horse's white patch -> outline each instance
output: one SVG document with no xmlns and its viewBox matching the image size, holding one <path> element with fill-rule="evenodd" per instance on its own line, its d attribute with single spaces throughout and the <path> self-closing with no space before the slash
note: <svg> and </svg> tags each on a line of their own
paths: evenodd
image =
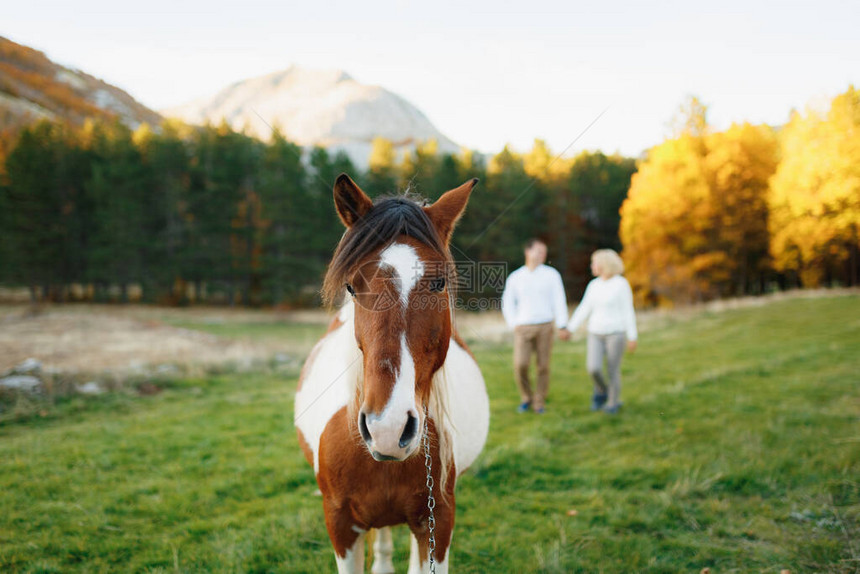
<svg viewBox="0 0 860 574">
<path fill-rule="evenodd" d="M 410 559 L 409 563 L 408 574 L 420 574 L 421 570 L 421 566 L 419 552 L 419 548 L 417 540 L 413 533 L 410 536 Z"/>
<path fill-rule="evenodd" d="M 424 574 L 428 572 L 430 567 L 429 560 L 425 561 L 420 560 L 419 549 L 417 540 L 413 534 L 410 534 L 410 558 L 408 570 L 408 574 Z M 445 559 L 440 561 L 436 561 L 434 556 L 435 572 L 438 574 L 444 574 L 448 572 L 449 568 L 448 558 L 450 554 L 451 549 L 449 544 Z"/>
<path fill-rule="evenodd" d="M 328 421 L 355 396 L 354 392 L 363 370 L 362 355 L 357 345 L 354 332 L 354 304 L 350 298 L 341 310 L 339 316 L 345 323 L 329 333 L 318 342 L 311 354 L 317 353 L 313 362 L 308 368 L 300 391 L 296 394 L 294 416 L 295 425 L 301 432 L 313 453 L 315 474 L 319 471 L 319 442 Z"/>
<path fill-rule="evenodd" d="M 373 546 L 373 556 L 374 558 L 371 570 L 371 574 L 395 574 L 395 569 L 393 563 L 393 541 L 390 527 L 384 527 L 377 530 L 375 540 Z"/>
<path fill-rule="evenodd" d="M 399 446 L 399 440 L 410 413 L 421 421 L 415 402 L 416 372 L 413 358 L 406 341 L 406 336 L 404 332 L 401 336 L 400 363 L 396 370 L 395 382 L 390 397 L 383 411 L 377 416 L 369 416 L 367 420 L 368 429 L 373 437 L 375 449 L 384 454 L 393 455 L 401 450 Z"/>
<path fill-rule="evenodd" d="M 381 252 L 381 265 L 386 265 L 393 268 L 398 281 L 400 301 L 405 308 L 408 303 L 410 293 L 424 273 L 424 264 L 418 256 L 414 248 L 406 244 L 394 243 Z"/>
<path fill-rule="evenodd" d="M 349 303 L 344 305 L 343 305 L 338 315 L 338 319 L 343 323 L 347 322 L 353 318 L 354 309 L 354 305 L 351 300 L 349 296 L 345 300 Z"/>
<path fill-rule="evenodd" d="M 401 337 L 400 362 L 392 394 L 386 409 L 395 411 L 402 410 L 415 409 L 415 397 L 416 375 L 414 360 L 408 346 L 404 332 Z"/>
<path fill-rule="evenodd" d="M 450 552 L 446 554 L 446 558 L 440 561 L 436 562 L 435 563 L 434 573 L 438 574 L 447 574 L 449 570 L 447 557 Z M 429 560 L 428 562 L 428 573 L 429 571 Z"/>
<path fill-rule="evenodd" d="M 454 427 L 446 429 L 451 438 L 457 474 L 464 472 L 474 461 L 482 450 L 487 438 L 489 426 L 489 401 L 484 381 L 478 365 L 469 353 L 457 344 L 455 339 L 451 338 L 445 363 L 442 368 L 445 372 L 442 377 L 437 377 L 437 381 L 443 381 L 447 386 L 448 412 Z"/>
<path fill-rule="evenodd" d="M 364 531 L 360 530 L 358 537 L 351 547 L 346 550 L 346 555 L 342 558 L 335 552 L 335 556 L 338 572 L 340 574 L 360 574 L 364 572 L 365 550 L 365 538 Z"/>
</svg>

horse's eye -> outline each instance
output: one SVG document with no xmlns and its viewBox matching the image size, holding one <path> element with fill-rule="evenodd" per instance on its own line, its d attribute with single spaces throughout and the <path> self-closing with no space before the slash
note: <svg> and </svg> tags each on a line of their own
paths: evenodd
<svg viewBox="0 0 860 574">
<path fill-rule="evenodd" d="M 350 294 L 351 296 L 355 297 L 355 291 L 352 285 L 348 283 L 345 285 L 347 290 Z"/>
<path fill-rule="evenodd" d="M 442 292 L 445 287 L 445 277 L 440 277 L 430 281 L 429 287 L 430 291 L 437 292 Z"/>
</svg>

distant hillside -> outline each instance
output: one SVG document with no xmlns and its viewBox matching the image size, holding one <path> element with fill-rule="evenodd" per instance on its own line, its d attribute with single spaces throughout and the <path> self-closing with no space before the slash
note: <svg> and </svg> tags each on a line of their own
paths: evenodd
<svg viewBox="0 0 860 574">
<path fill-rule="evenodd" d="M 238 82 L 225 88 L 213 96 L 162 111 L 164 117 L 177 117 L 193 124 L 228 122 L 235 130 L 245 129 L 264 140 L 269 138 L 273 126 L 277 126 L 287 138 L 301 145 L 317 145 L 347 152 L 355 163 L 362 166 L 367 165 L 373 138 L 383 137 L 392 141 L 400 153 L 425 140 L 436 139 L 440 152 L 458 152 L 459 147 L 435 128 L 423 113 L 403 98 L 381 87 L 361 84 L 341 70 L 312 70 L 294 66 L 282 71 Z"/>
<path fill-rule="evenodd" d="M 134 129 L 142 123 L 159 124 L 162 117 L 141 104 L 125 92 L 83 72 L 67 68 L 53 62 L 41 52 L 0 37 L 0 132 L 7 133 L 13 132 L 34 121 L 44 118 L 81 125 L 88 117 L 117 118 Z"/>
</svg>

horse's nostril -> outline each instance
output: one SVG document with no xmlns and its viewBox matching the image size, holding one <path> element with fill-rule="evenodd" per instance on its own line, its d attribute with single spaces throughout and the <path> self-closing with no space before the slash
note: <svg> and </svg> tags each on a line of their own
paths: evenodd
<svg viewBox="0 0 860 574">
<path fill-rule="evenodd" d="M 402 448 L 406 447 L 414 438 L 417 434 L 418 422 L 416 417 L 409 413 L 406 425 L 399 441 L 399 446 Z"/>
<path fill-rule="evenodd" d="M 361 412 L 359 418 L 359 430 L 362 437 L 365 442 L 368 443 L 371 441 L 371 436 L 369 430 L 367 426 L 365 413 Z"/>
</svg>

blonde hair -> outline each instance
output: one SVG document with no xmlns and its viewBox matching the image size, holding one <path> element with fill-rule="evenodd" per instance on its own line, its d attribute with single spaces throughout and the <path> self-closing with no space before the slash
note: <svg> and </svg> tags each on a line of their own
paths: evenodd
<svg viewBox="0 0 860 574">
<path fill-rule="evenodd" d="M 613 276 L 622 274 L 624 271 L 624 264 L 617 252 L 611 249 L 601 249 L 594 252 L 592 256 L 592 261 L 598 265 L 602 273 L 607 273 Z"/>
</svg>

